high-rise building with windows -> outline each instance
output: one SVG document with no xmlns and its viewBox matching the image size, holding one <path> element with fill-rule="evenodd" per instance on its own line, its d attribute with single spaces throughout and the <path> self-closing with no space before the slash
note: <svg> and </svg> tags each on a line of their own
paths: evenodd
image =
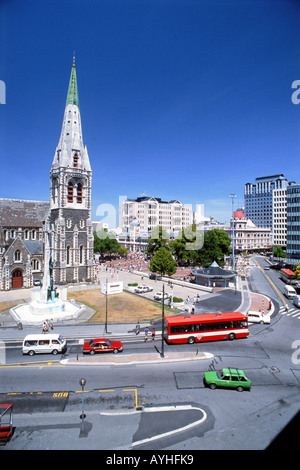
<svg viewBox="0 0 300 470">
<path fill-rule="evenodd" d="M 281 246 L 284 248 L 286 247 L 286 243 L 287 231 L 286 225 L 287 221 L 287 205 L 286 196 L 287 188 L 282 188 L 278 189 L 273 189 L 273 218 L 272 223 L 273 245 L 276 246 Z"/>
<path fill-rule="evenodd" d="M 273 210 L 274 206 L 273 193 L 274 190 L 282 190 L 286 189 L 289 183 L 283 174 L 276 174 L 274 175 L 258 177 L 255 179 L 255 183 L 246 183 L 244 189 L 245 217 L 251 219 L 256 226 L 260 227 L 273 229 Z"/>
<path fill-rule="evenodd" d="M 300 185 L 295 183 L 290 185 L 287 189 L 287 241 L 286 252 L 287 256 L 286 261 L 291 264 L 294 264 L 295 266 L 300 265 Z"/>
</svg>

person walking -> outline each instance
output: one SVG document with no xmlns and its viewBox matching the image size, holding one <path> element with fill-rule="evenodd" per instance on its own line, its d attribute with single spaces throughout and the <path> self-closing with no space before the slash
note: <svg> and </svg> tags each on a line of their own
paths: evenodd
<svg viewBox="0 0 300 470">
<path fill-rule="evenodd" d="M 151 341 L 154 341 L 155 339 L 155 328 L 153 328 L 152 331 Z"/>
<path fill-rule="evenodd" d="M 147 326 L 144 330 L 145 338 L 144 337 L 144 341 L 145 343 L 148 339 L 149 328 Z"/>
</svg>

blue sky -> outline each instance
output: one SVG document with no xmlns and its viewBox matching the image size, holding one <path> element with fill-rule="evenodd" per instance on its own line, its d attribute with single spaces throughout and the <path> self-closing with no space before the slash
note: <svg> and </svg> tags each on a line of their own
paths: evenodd
<svg viewBox="0 0 300 470">
<path fill-rule="evenodd" d="M 119 196 L 137 197 L 143 194 L 168 200 L 177 199 L 186 204 L 204 204 L 205 216 L 212 216 L 221 221 L 229 221 L 231 210 L 230 193 L 236 193 L 235 206 L 243 205 L 244 184 L 260 176 L 282 173 L 290 180 L 300 183 L 300 106 L 292 103 L 292 82 L 300 79 L 300 1 L 292 0 L 107 0 L 1 0 L 0 7 L 0 78 L 6 85 L 6 105 L 0 105 L 1 173 L 0 197 L 45 200 L 49 198 L 49 172 L 60 133 L 74 49 L 76 53 L 76 65 L 84 143 L 88 148 L 93 174 L 92 196 L 93 200 L 92 219 L 96 220 L 96 208 L 102 204 L 112 204 L 118 209 Z"/>
</svg>

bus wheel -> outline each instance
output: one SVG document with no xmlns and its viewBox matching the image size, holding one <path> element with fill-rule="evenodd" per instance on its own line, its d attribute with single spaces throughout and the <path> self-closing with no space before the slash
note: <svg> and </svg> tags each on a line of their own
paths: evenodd
<svg viewBox="0 0 300 470">
<path fill-rule="evenodd" d="M 234 340 L 235 338 L 235 334 L 234 333 L 230 333 L 228 336 L 229 341 L 230 340 Z"/>
<path fill-rule="evenodd" d="M 195 338 L 193 337 L 189 337 L 188 339 L 188 343 L 191 344 L 193 344 L 195 342 Z"/>
</svg>

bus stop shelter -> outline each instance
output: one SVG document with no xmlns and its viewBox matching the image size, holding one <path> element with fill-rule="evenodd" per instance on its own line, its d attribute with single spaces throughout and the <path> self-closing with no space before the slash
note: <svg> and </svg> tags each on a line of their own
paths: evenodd
<svg viewBox="0 0 300 470">
<path fill-rule="evenodd" d="M 13 423 L 13 404 L 0 404 L 0 445 L 5 445 L 11 438 L 14 432 Z"/>
<path fill-rule="evenodd" d="M 222 269 L 216 262 L 213 262 L 210 267 L 202 269 L 193 269 L 191 274 L 195 276 L 195 283 L 201 285 L 205 285 L 211 287 L 228 287 L 230 281 L 235 283 L 235 278 L 236 274 L 234 271 L 230 271 Z"/>
</svg>

